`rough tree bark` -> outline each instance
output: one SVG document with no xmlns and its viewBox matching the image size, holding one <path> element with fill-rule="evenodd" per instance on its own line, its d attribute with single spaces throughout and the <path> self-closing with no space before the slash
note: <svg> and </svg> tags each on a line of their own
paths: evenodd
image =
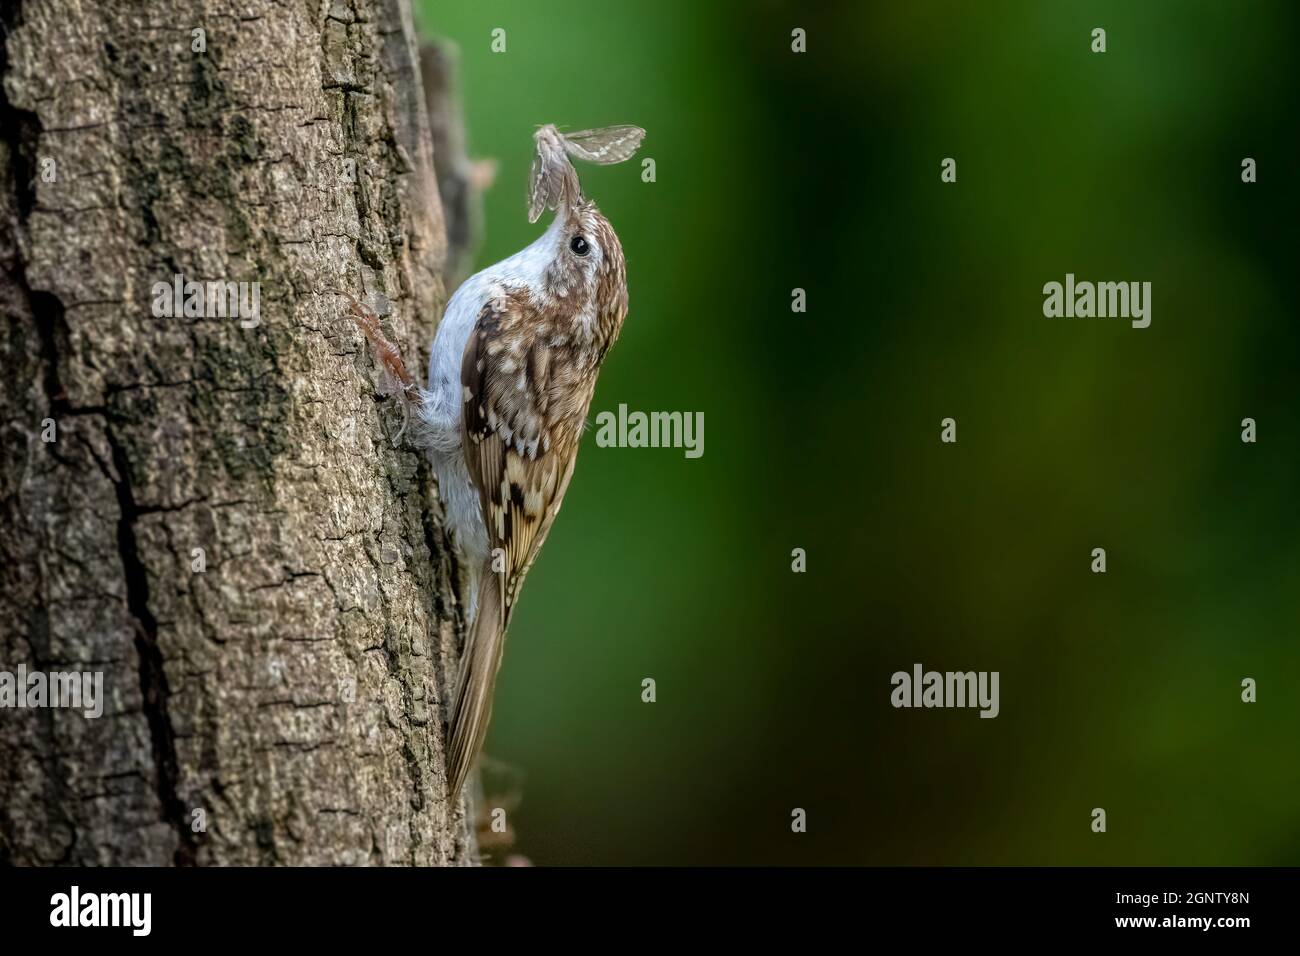
<svg viewBox="0 0 1300 956">
<path fill-rule="evenodd" d="M 448 677 L 459 641 L 454 576 L 430 475 L 419 456 L 393 442 L 401 417 L 375 390 L 375 367 L 336 290 L 384 295 L 393 306 L 383 326 L 413 356 L 421 354 L 442 301 L 443 232 L 408 0 L 4 0 L 0 108 L 0 362 L 0 669 L 103 671 L 106 707 L 99 720 L 68 709 L 0 710 L 0 861 L 24 864 L 432 864 L 469 862 L 474 852 L 461 808 L 447 796 L 442 751 Z M 260 325 L 223 317 L 154 317 L 152 286 L 185 279 L 260 282 Z"/>
</svg>

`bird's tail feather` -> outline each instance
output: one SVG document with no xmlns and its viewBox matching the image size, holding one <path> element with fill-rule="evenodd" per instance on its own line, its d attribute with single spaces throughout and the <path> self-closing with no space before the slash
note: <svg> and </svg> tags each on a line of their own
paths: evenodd
<svg viewBox="0 0 1300 956">
<path fill-rule="evenodd" d="M 450 725 L 447 754 L 447 771 L 453 800 L 458 797 L 471 766 L 484 740 L 489 723 L 495 679 L 501 662 L 507 621 L 502 602 L 500 575 L 485 569 L 478 577 L 477 606 L 459 668 L 458 689 Z"/>
</svg>

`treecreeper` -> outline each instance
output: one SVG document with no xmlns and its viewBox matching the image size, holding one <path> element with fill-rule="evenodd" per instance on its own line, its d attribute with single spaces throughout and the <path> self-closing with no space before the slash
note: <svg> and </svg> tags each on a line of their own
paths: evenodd
<svg viewBox="0 0 1300 956">
<path fill-rule="evenodd" d="M 578 448 L 602 363 L 618 336 L 628 310 L 626 263 L 616 232 L 594 203 L 584 196 L 571 157 L 598 164 L 622 163 L 636 152 L 646 133 L 636 126 L 615 126 L 565 134 L 548 124 L 537 129 L 528 196 L 529 222 L 551 209 L 555 217 L 541 236 L 519 252 L 471 276 L 453 294 L 433 341 L 426 389 L 406 369 L 399 348 L 383 334 L 377 314 L 353 298 L 351 314 L 371 344 L 390 391 L 416 415 L 412 438 L 431 458 L 447 524 L 466 583 L 468 636 L 460 662 L 447 746 L 449 793 L 458 795 L 486 735 L 505 636 L 526 575 L 543 546 L 573 476 Z"/>
</svg>

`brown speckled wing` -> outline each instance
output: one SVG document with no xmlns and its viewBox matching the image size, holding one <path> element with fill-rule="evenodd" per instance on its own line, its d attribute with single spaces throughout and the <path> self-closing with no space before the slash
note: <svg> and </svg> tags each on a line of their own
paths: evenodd
<svg viewBox="0 0 1300 956">
<path fill-rule="evenodd" d="M 505 573 L 496 575 L 506 625 L 525 576 L 545 540 L 572 476 L 587 403 L 578 399 L 584 390 L 566 350 L 549 347 L 547 321 L 527 304 L 525 296 L 503 296 L 487 301 L 467 344 L 461 370 L 466 463 L 478 490 L 491 548 L 505 551 Z"/>
</svg>

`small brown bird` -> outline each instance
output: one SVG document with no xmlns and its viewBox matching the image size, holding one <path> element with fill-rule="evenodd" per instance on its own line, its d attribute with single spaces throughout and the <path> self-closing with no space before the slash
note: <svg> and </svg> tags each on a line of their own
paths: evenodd
<svg viewBox="0 0 1300 956">
<path fill-rule="evenodd" d="M 545 541 L 573 474 L 577 452 L 601 364 L 617 338 L 628 308 L 625 263 L 620 241 L 608 221 L 584 195 L 569 156 L 606 165 L 631 158 L 646 134 L 635 126 L 621 126 L 564 134 L 550 124 L 537 129 L 528 203 L 530 223 L 552 208 L 556 218 L 542 236 L 520 252 L 472 276 L 453 294 L 433 342 L 427 390 L 416 387 L 395 346 L 380 333 L 377 318 L 354 301 L 353 312 L 379 357 L 424 425 L 417 431 L 433 462 L 448 525 L 469 584 L 469 636 L 459 667 L 458 690 L 450 725 L 447 764 L 451 793 L 458 794 L 486 734 L 495 679 L 503 656 L 504 638 L 525 577 Z"/>
</svg>

